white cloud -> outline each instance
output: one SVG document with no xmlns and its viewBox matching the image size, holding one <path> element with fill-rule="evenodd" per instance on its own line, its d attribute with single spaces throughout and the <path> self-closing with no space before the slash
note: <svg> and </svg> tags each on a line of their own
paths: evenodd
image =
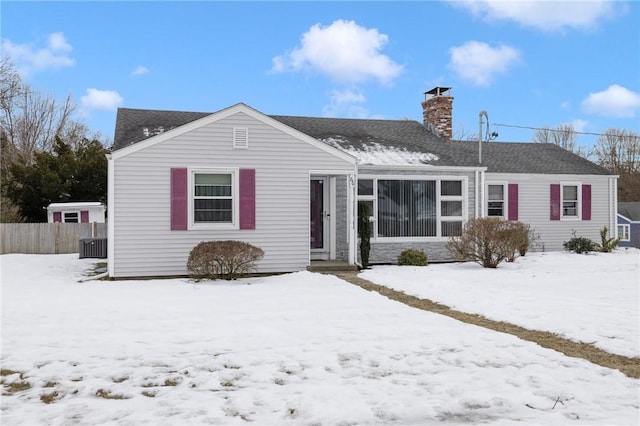
<svg viewBox="0 0 640 426">
<path fill-rule="evenodd" d="M 450 2 L 454 5 L 467 9 L 475 15 L 487 21 L 511 20 L 525 26 L 545 31 L 555 31 L 570 28 L 584 29 L 594 27 L 602 19 L 611 15 L 616 7 L 615 2 L 604 0 L 574 0 L 552 1 L 528 0 L 524 1 L 504 0 L 458 0 Z"/>
<path fill-rule="evenodd" d="M 22 76 L 26 77 L 35 72 L 73 66 L 76 60 L 69 56 L 73 49 L 71 45 L 66 40 L 62 32 L 49 34 L 45 47 L 35 48 L 29 44 L 14 44 L 10 39 L 2 39 L 2 54 L 10 59 L 15 65 Z"/>
<path fill-rule="evenodd" d="M 343 90 L 332 90 L 330 103 L 323 108 L 323 114 L 330 117 L 345 116 L 353 118 L 366 118 L 368 114 L 368 110 L 360 105 L 366 102 L 366 97 L 361 93 L 348 89 Z"/>
<path fill-rule="evenodd" d="M 322 73 L 337 81 L 349 83 L 356 83 L 363 82 L 371 78 L 376 79 L 382 83 L 388 83 L 398 76 L 402 71 L 402 67 L 380 52 L 388 41 L 388 36 L 380 33 L 377 29 L 368 29 L 357 24 L 353 21 L 337 20 L 328 26 L 324 27 L 319 24 L 312 26 L 307 32 L 302 35 L 300 46 L 283 55 L 274 57 L 271 72 L 299 71 L 306 70 Z"/>
<path fill-rule="evenodd" d="M 143 66 L 137 66 L 131 73 L 131 75 L 136 76 L 143 75 L 149 73 L 150 71 L 147 67 Z"/>
<path fill-rule="evenodd" d="M 449 68 L 451 69 L 463 79 L 469 81 L 478 86 L 487 86 L 496 75 L 506 73 L 510 67 L 520 61 L 520 52 L 515 48 L 505 45 L 494 47 L 482 42 L 474 41 L 470 41 L 462 45 L 450 48 L 450 57 Z"/>
<path fill-rule="evenodd" d="M 570 122 L 564 124 L 568 124 L 571 125 L 576 132 L 585 132 L 589 123 L 590 122 L 580 119 L 575 119 Z"/>
<path fill-rule="evenodd" d="M 635 117 L 640 107 L 640 94 L 627 89 L 619 85 L 613 84 L 603 91 L 589 94 L 582 102 L 581 107 L 584 112 L 590 114 L 618 118 L 630 118 Z"/>
<path fill-rule="evenodd" d="M 93 110 L 109 110 L 107 111 L 115 110 L 123 101 L 123 99 L 117 92 L 108 90 L 101 90 L 93 88 L 89 88 L 86 92 L 87 94 L 81 97 L 80 102 L 82 113 L 87 114 Z"/>
</svg>

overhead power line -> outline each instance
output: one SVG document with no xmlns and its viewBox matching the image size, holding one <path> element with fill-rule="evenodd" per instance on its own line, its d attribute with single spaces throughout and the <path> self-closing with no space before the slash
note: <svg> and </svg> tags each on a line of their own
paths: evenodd
<svg viewBox="0 0 640 426">
<path fill-rule="evenodd" d="M 513 125 L 498 123 L 492 123 L 492 125 L 500 127 L 518 128 L 522 129 L 537 130 L 542 130 L 556 132 L 562 132 L 560 133 L 566 132 L 566 130 L 543 127 L 544 128 L 527 126 L 517 125 Z M 585 132 L 581 132 L 573 130 L 572 133 L 580 135 L 584 135 L 607 136 L 611 136 L 605 133 Z M 632 137 L 636 138 L 640 137 L 636 135 L 625 135 L 628 137 Z"/>
</svg>

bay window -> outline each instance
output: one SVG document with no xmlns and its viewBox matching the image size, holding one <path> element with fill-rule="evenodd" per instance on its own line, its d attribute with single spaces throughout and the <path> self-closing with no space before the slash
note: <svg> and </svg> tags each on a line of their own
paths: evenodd
<svg viewBox="0 0 640 426">
<path fill-rule="evenodd" d="M 460 235 L 465 214 L 464 192 L 464 181 L 457 179 L 406 179 L 406 177 L 359 179 L 358 184 L 358 201 L 368 201 L 372 207 L 374 227 L 373 239 L 393 238 L 415 238 L 444 237 Z"/>
</svg>

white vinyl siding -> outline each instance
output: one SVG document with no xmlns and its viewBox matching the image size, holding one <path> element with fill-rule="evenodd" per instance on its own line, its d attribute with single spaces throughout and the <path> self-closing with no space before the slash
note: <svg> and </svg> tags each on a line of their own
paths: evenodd
<svg viewBox="0 0 640 426">
<path fill-rule="evenodd" d="M 583 236 L 596 241 L 600 241 L 599 230 L 605 225 L 611 229 L 615 224 L 615 212 L 611 212 L 611 200 L 615 193 L 610 191 L 610 177 L 605 175 L 554 175 L 532 174 L 508 174 L 486 173 L 487 182 L 506 182 L 519 184 L 518 221 L 529 224 L 537 237 L 533 249 L 537 251 L 563 251 L 562 243 L 570 239 L 574 230 L 578 236 Z M 591 220 L 577 220 L 573 218 L 564 218 L 557 220 L 550 220 L 550 184 L 573 185 L 591 184 Z M 581 216 L 581 207 L 579 203 L 577 212 Z M 578 188 L 578 197 L 581 198 L 581 188 Z M 560 200 L 562 205 L 562 193 Z"/>
<path fill-rule="evenodd" d="M 113 239 L 114 277 L 186 275 L 186 263 L 190 250 L 201 241 L 230 239 L 246 241 L 264 250 L 265 255 L 258 265 L 258 272 L 277 272 L 303 270 L 309 263 L 309 178 L 312 170 L 332 170 L 336 172 L 355 173 L 355 166 L 342 158 L 295 137 L 242 112 L 232 115 L 112 160 L 114 169 L 113 198 L 115 209 L 111 210 Z M 256 170 L 255 186 L 256 230 L 213 229 L 170 231 L 170 169 L 183 167 L 194 171 L 215 168 L 230 170 L 244 168 Z M 251 149 L 241 151 L 233 148 L 233 128 L 248 128 L 251 136 Z"/>
</svg>

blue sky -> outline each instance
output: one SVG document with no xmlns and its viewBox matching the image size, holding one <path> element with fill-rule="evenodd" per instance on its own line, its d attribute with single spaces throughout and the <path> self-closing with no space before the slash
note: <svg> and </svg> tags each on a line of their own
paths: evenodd
<svg viewBox="0 0 640 426">
<path fill-rule="evenodd" d="M 422 120 L 421 104 L 424 92 L 436 86 L 452 87 L 454 136 L 461 137 L 477 134 L 479 111 L 487 110 L 492 131 L 499 132 L 498 141 L 531 141 L 533 130 L 507 126 L 542 127 L 571 123 L 580 132 L 600 133 L 611 127 L 640 132 L 640 6 L 639 2 L 575 1 L 480 1 L 338 2 L 224 2 L 218 1 L 172 2 L 150 1 L 74 2 L 1 2 L 2 56 L 9 56 L 31 87 L 61 100 L 69 93 L 78 105 L 79 118 L 93 130 L 112 140 L 117 107 L 213 112 L 242 101 L 265 114 Z M 596 136 L 582 135 L 579 140 L 582 145 L 591 145 Z"/>
</svg>

